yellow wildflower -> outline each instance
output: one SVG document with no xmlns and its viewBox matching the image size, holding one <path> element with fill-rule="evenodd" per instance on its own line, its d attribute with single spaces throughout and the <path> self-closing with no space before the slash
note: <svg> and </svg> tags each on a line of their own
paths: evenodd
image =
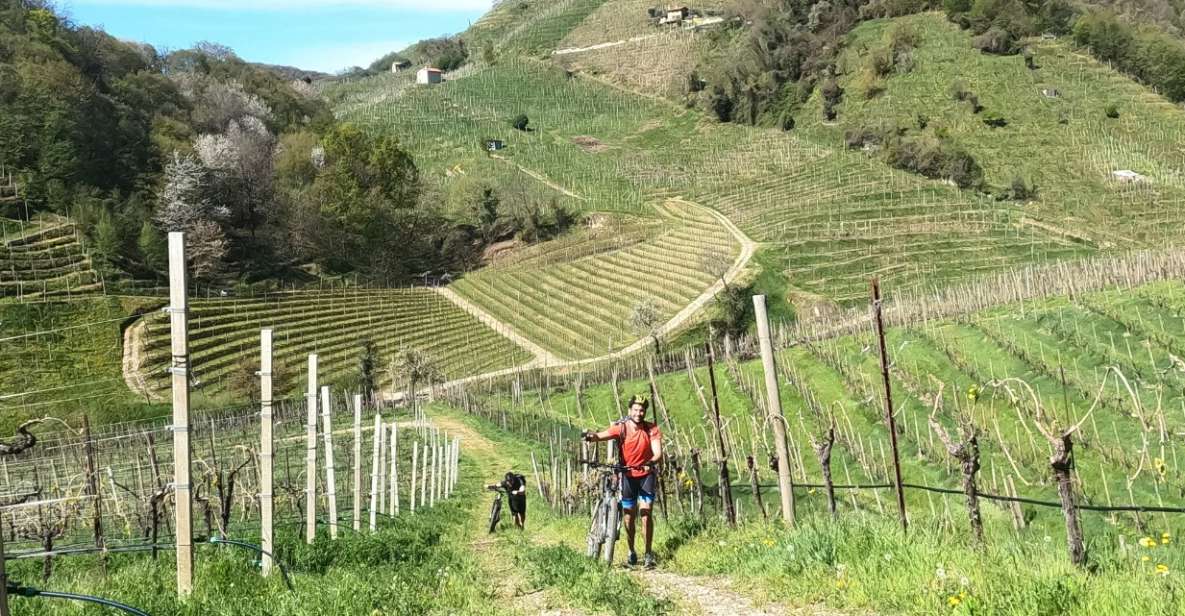
<svg viewBox="0 0 1185 616">
<path fill-rule="evenodd" d="M 1166 575 L 1169 573 L 1169 569 L 1167 565 L 1162 563 L 1156 565 L 1155 570 L 1158 575 Z"/>
<path fill-rule="evenodd" d="M 1146 562 L 1150 561 L 1150 557 L 1148 556 L 1142 556 L 1141 559 L 1142 562 Z"/>
<path fill-rule="evenodd" d="M 1162 478 L 1166 475 L 1167 469 L 1166 465 L 1164 460 L 1160 458 L 1155 458 L 1153 466 L 1158 473 Z"/>
<path fill-rule="evenodd" d="M 1170 533 L 1166 532 L 1161 534 L 1161 543 L 1164 544 L 1168 544 L 1171 542 L 1171 538 Z"/>
<path fill-rule="evenodd" d="M 1139 542 L 1141 546 L 1148 548 L 1152 548 L 1156 546 L 1157 542 L 1153 538 L 1149 537 L 1143 537 Z"/>
<path fill-rule="evenodd" d="M 763 542 L 767 547 L 772 547 L 776 543 L 771 539 L 766 538 Z"/>
<path fill-rule="evenodd" d="M 948 598 L 947 602 L 950 607 L 956 607 L 962 602 L 962 598 L 957 595 L 953 595 Z"/>
<path fill-rule="evenodd" d="M 980 394 L 978 386 L 973 384 L 968 388 L 967 393 L 967 398 L 972 402 L 976 402 Z"/>
<path fill-rule="evenodd" d="M 835 585 L 836 589 L 844 589 L 848 586 L 847 581 L 841 578 L 836 580 Z"/>
</svg>

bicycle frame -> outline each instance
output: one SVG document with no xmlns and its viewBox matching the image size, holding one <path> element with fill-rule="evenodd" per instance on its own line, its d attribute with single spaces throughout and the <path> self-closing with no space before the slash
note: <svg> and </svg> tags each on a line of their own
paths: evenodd
<svg viewBox="0 0 1185 616">
<path fill-rule="evenodd" d="M 491 511 L 489 529 L 489 533 L 494 533 L 500 520 L 503 498 L 506 494 L 505 490 L 500 487 L 490 487 L 489 490 L 496 492 L 496 497 L 491 506 Z"/>
</svg>

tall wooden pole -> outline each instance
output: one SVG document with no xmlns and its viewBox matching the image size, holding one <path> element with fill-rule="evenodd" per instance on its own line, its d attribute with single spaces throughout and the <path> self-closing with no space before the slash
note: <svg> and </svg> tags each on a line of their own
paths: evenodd
<svg viewBox="0 0 1185 616">
<path fill-rule="evenodd" d="M 323 422 L 323 432 L 325 455 L 326 491 L 328 508 L 330 537 L 335 541 L 338 537 L 338 513 L 336 495 L 336 484 L 335 461 L 332 438 L 333 431 L 332 426 L 330 390 L 328 386 L 322 386 L 321 391 L 321 414 Z"/>
<path fill-rule="evenodd" d="M 391 462 L 390 466 L 391 480 L 391 491 L 392 515 L 396 515 L 400 514 L 399 493 L 398 452 L 398 445 L 397 424 L 393 421 L 390 426 L 391 438 Z"/>
<path fill-rule="evenodd" d="M 415 512 L 417 503 L 416 494 L 418 466 L 419 445 L 418 441 L 413 441 L 413 451 L 410 480 L 409 503 L 409 508 L 412 513 Z"/>
<path fill-rule="evenodd" d="M 315 541 L 316 533 L 316 453 L 317 449 L 316 436 L 317 404 L 317 365 L 318 359 L 316 354 L 309 354 L 308 359 L 308 367 L 306 401 L 307 405 L 306 432 L 306 543 L 311 544 Z"/>
<path fill-rule="evenodd" d="M 187 319 L 187 281 L 185 235 L 181 232 L 170 232 L 168 237 L 169 261 L 170 304 L 167 310 L 170 315 L 171 347 L 171 377 L 173 416 L 172 426 L 174 446 L 175 534 L 177 590 L 179 596 L 187 598 L 193 591 L 192 501 L 191 484 L 191 457 L 189 431 L 189 369 Z"/>
<path fill-rule="evenodd" d="M 772 423 L 775 436 L 775 446 L 778 459 L 778 473 L 782 515 L 784 521 L 791 526 L 795 523 L 796 511 L 786 433 L 786 422 L 782 411 L 774 356 L 770 334 L 770 328 L 764 295 L 753 296 L 767 396 L 766 422 Z"/>
<path fill-rule="evenodd" d="M 354 398 L 354 441 L 353 468 L 354 472 L 353 493 L 353 530 L 356 532 L 361 530 L 361 506 L 362 472 L 361 460 L 362 454 L 362 397 L 359 393 Z"/>
<path fill-rule="evenodd" d="M 3 526 L 3 517 L 0 513 L 0 616 L 10 616 L 11 614 L 9 607 L 7 588 L 8 578 L 6 568 L 4 552 Z"/>
<path fill-rule="evenodd" d="M 273 447 L 273 379 L 272 375 L 273 365 L 272 349 L 273 331 L 269 329 L 261 329 L 261 360 L 260 365 L 261 411 L 260 499 L 261 515 L 261 546 L 264 551 L 261 557 L 262 574 L 267 577 L 270 573 L 273 565 L 274 542 L 273 477 L 274 452 Z"/>
<path fill-rule="evenodd" d="M 379 482 L 380 476 L 380 458 L 381 436 L 383 431 L 381 415 L 375 414 L 374 428 L 372 438 L 372 463 L 371 486 L 369 504 L 369 526 L 372 533 L 376 530 L 377 516 L 377 500 L 381 487 Z"/>
<path fill-rule="evenodd" d="M 102 569 L 106 573 L 107 561 L 105 542 L 103 534 L 100 482 L 93 436 L 90 427 L 89 416 L 84 413 L 83 418 L 84 446 L 85 450 L 86 494 L 94 499 L 92 511 L 93 534 L 96 548 L 100 551 Z"/>
<path fill-rule="evenodd" d="M 907 530 L 908 524 L 901 470 L 899 450 L 892 398 L 889 371 L 889 363 L 885 341 L 879 280 L 875 278 L 871 281 L 873 315 L 877 333 L 884 390 L 884 400 L 887 426 L 889 431 L 895 477 L 895 486 L 899 510 L 900 522 L 903 530 Z"/>
</svg>

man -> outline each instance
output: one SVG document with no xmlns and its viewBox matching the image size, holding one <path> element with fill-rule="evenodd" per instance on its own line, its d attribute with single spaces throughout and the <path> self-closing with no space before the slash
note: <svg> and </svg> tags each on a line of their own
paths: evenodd
<svg viewBox="0 0 1185 616">
<path fill-rule="evenodd" d="M 525 529 L 526 501 L 526 480 L 523 475 L 508 471 L 501 483 L 487 486 L 489 488 L 501 487 L 506 492 L 508 503 L 516 525 L 521 531 Z"/>
<path fill-rule="evenodd" d="M 622 464 L 631 468 L 621 476 L 622 507 L 629 548 L 628 564 L 633 567 L 638 562 L 635 546 L 635 520 L 640 514 L 645 544 L 644 566 L 651 568 L 656 567 L 656 560 L 652 552 L 653 520 L 651 513 L 657 482 L 655 466 L 662 458 L 661 432 L 656 424 L 644 421 L 650 400 L 644 395 L 635 395 L 630 399 L 628 419 L 615 422 L 603 432 L 588 431 L 583 435 L 586 441 L 594 442 L 616 440 Z"/>
</svg>

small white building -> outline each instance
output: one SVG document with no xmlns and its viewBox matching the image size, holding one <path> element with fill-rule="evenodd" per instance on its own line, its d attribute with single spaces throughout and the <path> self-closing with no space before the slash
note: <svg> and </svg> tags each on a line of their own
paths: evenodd
<svg viewBox="0 0 1185 616">
<path fill-rule="evenodd" d="M 428 67 L 424 67 L 417 72 L 416 82 L 419 84 L 440 84 L 443 80 L 443 72 L 439 69 Z"/>
<path fill-rule="evenodd" d="M 665 16 L 658 22 L 661 24 L 677 24 L 688 18 L 690 15 L 690 9 L 685 6 L 668 6 L 665 10 Z"/>
<path fill-rule="evenodd" d="M 392 73 L 398 73 L 402 72 L 411 67 L 411 62 L 406 60 L 397 60 L 393 62 L 392 61 L 391 70 Z"/>
<path fill-rule="evenodd" d="M 1145 176 L 1130 170 L 1117 170 L 1112 172 L 1113 178 L 1121 182 L 1130 183 L 1145 181 Z"/>
</svg>

